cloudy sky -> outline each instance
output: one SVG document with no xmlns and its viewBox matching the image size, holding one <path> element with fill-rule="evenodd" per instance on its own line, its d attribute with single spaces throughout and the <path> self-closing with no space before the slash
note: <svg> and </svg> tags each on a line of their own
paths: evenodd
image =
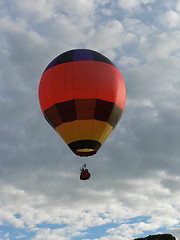
<svg viewBox="0 0 180 240">
<path fill-rule="evenodd" d="M 180 240 L 180 86 L 180 0 L 54 0 L 0 0 L 0 184 L 0 240 L 11 240 L 15 239 L 30 240 L 108 240 L 132 240 L 136 238 L 158 233 L 170 233 Z M 119 124 L 100 150 L 97 155 L 85 159 L 93 177 L 88 181 L 79 181 L 79 169 L 83 159 L 74 155 L 43 117 L 40 109 L 38 97 L 38 87 L 41 76 L 45 68 L 52 59 L 63 52 L 75 48 L 89 48 L 100 52 L 112 60 L 122 73 L 126 86 L 127 96 L 124 114 Z"/>
</svg>

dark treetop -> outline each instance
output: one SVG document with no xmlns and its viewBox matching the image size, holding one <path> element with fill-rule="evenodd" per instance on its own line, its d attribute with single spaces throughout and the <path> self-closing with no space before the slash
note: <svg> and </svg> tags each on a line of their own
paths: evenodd
<svg viewBox="0 0 180 240">
<path fill-rule="evenodd" d="M 156 235 L 148 235 L 150 236 L 143 238 L 139 238 L 133 240 L 176 240 L 176 238 L 170 234 L 160 234 Z"/>
</svg>

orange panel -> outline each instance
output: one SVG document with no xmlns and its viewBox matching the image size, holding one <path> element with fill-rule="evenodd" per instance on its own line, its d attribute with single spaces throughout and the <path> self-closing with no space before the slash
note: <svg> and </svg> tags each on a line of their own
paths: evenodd
<svg viewBox="0 0 180 240">
<path fill-rule="evenodd" d="M 51 83 L 52 69 L 49 69 L 49 71 L 47 71 L 42 75 L 41 80 L 39 86 L 39 98 L 41 109 L 44 115 L 44 110 L 48 109 L 48 108 L 54 104 L 54 101 L 52 97 L 51 88 Z"/>
<path fill-rule="evenodd" d="M 67 101 L 73 99 L 87 99 L 96 98 L 96 69 L 95 62 L 93 61 L 78 61 L 76 62 L 72 62 L 68 63 L 60 64 L 52 68 L 53 69 L 52 82 L 52 93 L 55 103 L 57 103 Z"/>
<path fill-rule="evenodd" d="M 97 82 L 96 84 L 97 79 L 96 72 L 96 68 L 95 61 L 76 61 L 78 62 L 73 62 L 73 78 L 74 94 L 74 98 L 77 99 L 85 99 L 96 98 L 97 92 L 96 94 L 97 88 Z"/>
<path fill-rule="evenodd" d="M 101 62 L 96 62 L 97 74 L 97 98 L 100 99 L 112 102 L 117 104 L 120 108 L 124 109 L 124 105 L 125 93 L 126 92 L 125 87 L 124 81 L 120 72 L 114 66 Z"/>
<path fill-rule="evenodd" d="M 54 100 L 55 103 L 64 102 L 62 101 L 67 101 L 66 94 L 66 84 L 65 80 L 66 72 L 65 64 L 61 64 L 51 68 L 53 69 L 52 76 L 52 93 Z"/>
<path fill-rule="evenodd" d="M 120 72 L 116 70 L 116 76 L 118 84 L 117 85 L 117 91 L 115 104 L 116 103 L 123 111 L 124 109 L 126 98 L 126 89 L 125 84 Z"/>
<path fill-rule="evenodd" d="M 71 100 L 74 98 L 73 76 L 72 62 L 68 63 L 66 63 L 58 65 L 54 67 L 53 68 L 52 88 L 52 92 L 55 103 L 58 103 L 66 101 Z"/>
<path fill-rule="evenodd" d="M 65 64 L 66 69 L 65 73 L 66 89 L 66 96 L 68 100 L 74 99 L 73 84 L 73 63 L 71 62 Z"/>
</svg>

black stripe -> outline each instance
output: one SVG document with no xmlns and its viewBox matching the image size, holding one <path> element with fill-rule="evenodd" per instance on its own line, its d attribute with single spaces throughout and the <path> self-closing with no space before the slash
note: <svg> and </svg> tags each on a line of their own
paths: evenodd
<svg viewBox="0 0 180 240">
<path fill-rule="evenodd" d="M 95 114 L 94 119 L 102 121 L 106 121 L 107 122 L 113 127 L 114 127 L 121 116 L 122 114 L 122 109 L 118 107 L 115 103 L 110 102 L 97 99 L 96 103 Z"/>
<path fill-rule="evenodd" d="M 57 109 L 59 114 L 60 115 L 63 122 L 68 122 L 76 120 L 77 118 L 75 103 L 75 100 L 72 100 L 68 101 L 56 104 Z"/>
<path fill-rule="evenodd" d="M 68 51 L 64 53 L 63 53 L 60 55 L 58 57 L 55 62 L 55 65 L 53 66 L 57 66 L 56 65 L 68 62 L 72 62 L 73 61 L 73 57 L 74 53 L 75 50 L 71 50 L 69 51 Z"/>
<path fill-rule="evenodd" d="M 53 67 L 59 64 L 65 63 L 68 62 L 72 62 L 73 60 L 73 55 L 75 50 L 72 50 L 65 52 L 61 54 L 55 58 L 49 63 L 44 72 Z"/>
<path fill-rule="evenodd" d="M 88 60 L 88 58 L 85 60 L 83 61 L 92 61 L 92 58 L 93 56 L 94 61 L 97 61 L 106 63 L 115 66 L 113 67 L 117 67 L 113 64 L 113 62 L 103 55 L 102 54 L 92 50 L 86 49 L 73 49 L 75 50 L 70 50 L 61 54 L 51 61 L 49 65 L 46 68 L 44 72 L 53 67 L 60 64 L 69 62 L 73 62 L 73 58 L 74 54 L 75 51 L 79 51 L 79 55 L 81 51 L 90 51 L 92 54 L 92 57 L 91 56 Z"/>
<path fill-rule="evenodd" d="M 73 99 L 75 100 L 65 101 L 67 102 L 58 103 L 54 105 L 48 109 L 44 111 L 44 114 L 47 121 L 55 128 L 63 123 L 68 122 L 70 122 L 76 120 L 87 120 L 94 119 L 96 120 L 108 122 L 112 127 L 116 127 L 115 126 L 119 120 L 123 112 L 121 108 L 119 107 L 114 103 L 98 99 Z"/>
<path fill-rule="evenodd" d="M 101 146 L 101 143 L 97 141 L 93 140 L 78 140 L 80 141 L 76 141 L 68 144 L 68 145 L 73 152 L 74 152 L 80 149 L 92 149 L 97 152 Z"/>
<path fill-rule="evenodd" d="M 94 60 L 97 61 L 106 63 L 112 65 L 117 68 L 110 59 L 109 59 L 103 55 L 95 51 L 91 50 Z"/>
<path fill-rule="evenodd" d="M 54 128 L 62 124 L 63 122 L 61 117 L 61 113 L 60 115 L 59 112 L 57 108 L 57 104 L 54 105 L 44 112 L 44 114 L 45 118 L 50 125 Z"/>
</svg>

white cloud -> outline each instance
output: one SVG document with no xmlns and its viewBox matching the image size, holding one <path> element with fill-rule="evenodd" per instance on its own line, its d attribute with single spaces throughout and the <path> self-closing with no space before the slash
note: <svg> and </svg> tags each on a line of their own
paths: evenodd
<svg viewBox="0 0 180 240">
<path fill-rule="evenodd" d="M 141 42 L 141 40 L 146 37 L 149 38 L 151 36 L 152 36 L 157 33 L 157 30 L 155 26 L 154 25 L 150 25 L 146 24 L 141 20 L 134 18 L 125 18 L 123 21 L 123 25 L 125 30 L 129 33 L 131 33 L 136 37 L 134 37 L 136 41 L 135 42 L 136 44 L 137 40 L 140 44 Z"/>
<path fill-rule="evenodd" d="M 120 66 L 132 67 L 137 66 L 139 64 L 139 60 L 136 58 L 129 56 L 122 56 L 119 62 L 119 66 L 122 67 Z"/>
<path fill-rule="evenodd" d="M 122 48 L 127 45 L 133 43 L 135 36 L 133 33 L 127 31 L 121 22 L 117 20 L 112 20 L 104 24 L 105 23 L 98 24 L 88 36 L 88 38 L 86 44 L 88 48 L 91 48 L 100 51 L 108 57 L 113 60 L 117 57 Z"/>
<path fill-rule="evenodd" d="M 167 26 L 171 29 L 176 28 L 178 28 L 180 24 L 180 13 L 177 12 L 173 10 L 168 11 L 165 15 L 166 16 L 163 16 L 161 21 L 162 21 L 163 24 Z"/>
<path fill-rule="evenodd" d="M 155 3 L 157 1 L 155 0 L 142 0 L 140 1 L 144 4 Z"/>
<path fill-rule="evenodd" d="M 106 16 L 112 16 L 113 15 L 113 11 L 112 10 L 107 8 L 103 8 L 102 11 L 102 13 Z"/>
<path fill-rule="evenodd" d="M 14 239 L 19 239 L 24 238 L 27 236 L 25 235 L 19 235 L 14 237 L 16 238 Z"/>
<path fill-rule="evenodd" d="M 169 60 L 170 59 L 173 61 L 176 57 L 177 56 L 177 61 L 179 58 L 179 54 L 178 56 L 179 50 L 180 31 L 173 31 L 170 36 L 168 33 L 163 33 L 155 36 L 150 39 L 144 39 L 143 44 L 142 42 L 143 47 L 143 51 L 146 51 L 145 57 L 148 59 L 152 59 L 153 61 L 157 59 L 160 60 L 160 59 L 164 60 L 163 59 Z M 168 60 L 169 64 L 171 64 L 170 60 L 169 62 Z"/>
<path fill-rule="evenodd" d="M 98 49 L 102 49 L 100 50 L 102 51 L 106 49 L 111 49 L 121 45 L 121 38 L 123 31 L 123 27 L 121 23 L 117 20 L 114 20 L 107 23 L 106 24 L 106 25 L 102 24 L 98 25 L 98 26 L 95 30 L 92 37 L 88 41 L 90 46 L 95 46 L 97 50 Z"/>
<path fill-rule="evenodd" d="M 129 0 L 128 2 L 124 0 L 118 0 L 119 5 L 122 9 L 127 10 L 134 10 L 140 8 L 142 4 L 146 4 L 153 3 L 157 0 Z"/>
<path fill-rule="evenodd" d="M 130 10 L 134 8 L 138 8 L 140 4 L 140 1 L 138 0 L 131 0 L 127 2 L 128 1 L 122 0 L 117 1 L 119 2 L 119 6 L 124 9 L 126 10 Z"/>
<path fill-rule="evenodd" d="M 180 1 L 178 0 L 176 2 L 176 9 L 179 13 L 180 11 Z"/>
<path fill-rule="evenodd" d="M 128 239 L 133 239 L 133 237 L 143 233 L 144 231 L 155 230 L 164 226 L 172 226 L 178 223 L 179 213 L 172 205 L 176 202 L 175 195 L 173 195 L 173 202 L 169 201 L 172 196 L 170 198 L 167 190 L 162 187 L 162 185 L 155 180 L 147 179 L 142 181 L 142 179 L 136 180 L 133 179 L 122 182 L 122 187 L 118 190 L 111 192 L 101 192 L 99 198 L 96 194 L 96 201 L 97 205 L 87 205 L 88 201 L 84 202 L 86 206 L 83 206 L 77 202 L 70 207 L 60 198 L 57 204 L 48 200 L 47 196 L 44 196 L 40 193 L 36 194 L 32 192 L 30 193 L 20 190 L 9 185 L 4 185 L 1 189 L 2 196 L 1 199 L 1 220 L 8 222 L 18 228 L 27 228 L 36 233 L 36 234 L 33 240 L 38 239 L 39 240 L 43 238 L 50 239 L 71 239 L 72 236 L 83 236 L 87 230 L 88 227 L 101 226 L 115 221 L 120 226 L 107 230 L 108 237 L 112 239 L 122 239 L 128 236 Z M 145 224 L 140 218 L 137 223 L 128 223 L 127 219 L 132 219 L 139 216 L 148 216 L 149 218 Z M 60 224 L 60 229 L 45 228 L 46 224 Z M 93 198 L 93 191 L 89 193 L 89 198 Z M 130 193 L 125 192 L 127 188 L 132 189 Z M 44 224 L 44 228 L 36 226 L 38 224 Z M 106 201 L 103 196 L 107 196 L 110 201 Z M 21 216 L 18 218 L 14 217 L 17 213 Z M 61 228 L 61 224 L 68 224 L 65 226 Z M 165 178 L 165 173 L 160 175 Z M 136 188 L 136 192 L 132 191 Z"/>
</svg>

